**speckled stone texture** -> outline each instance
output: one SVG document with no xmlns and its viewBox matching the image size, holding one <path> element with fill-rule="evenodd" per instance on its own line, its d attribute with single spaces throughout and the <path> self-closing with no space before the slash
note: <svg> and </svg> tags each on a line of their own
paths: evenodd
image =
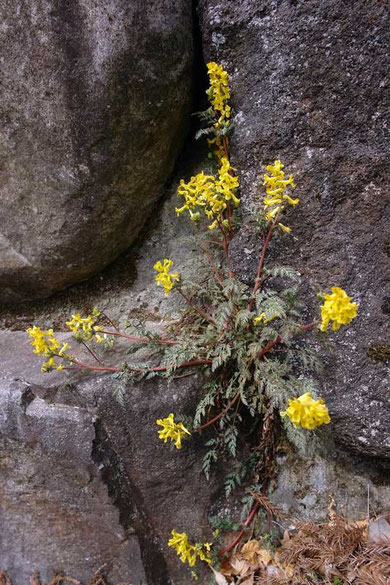
<svg viewBox="0 0 390 585">
<path fill-rule="evenodd" d="M 53 570 L 89 582 L 95 570 L 106 562 L 110 582 L 137 585 L 187 585 L 191 573 L 167 544 L 171 530 L 186 531 L 196 540 L 210 539 L 211 531 L 208 522 L 208 514 L 220 491 L 221 482 L 216 475 L 210 483 L 205 480 L 201 464 L 203 446 L 199 439 L 193 438 L 181 451 L 159 439 L 156 420 L 172 412 L 191 415 L 202 383 L 197 375 L 178 379 L 169 385 L 161 379 L 127 385 L 123 401 L 119 403 L 114 392 L 118 383 L 109 376 L 84 375 L 68 378 L 58 371 L 48 375 L 40 373 L 40 359 L 32 353 L 26 334 L 22 332 L 0 332 L 0 349 L 3 357 L 0 372 L 0 569 L 7 570 L 14 585 L 27 583 L 35 568 L 40 570 L 43 581 L 49 582 Z M 112 357 L 112 363 L 120 363 L 124 358 L 119 347 Z"/>
<path fill-rule="evenodd" d="M 295 178 L 301 203 L 284 221 L 293 228 L 293 236 L 284 236 L 270 248 L 272 260 L 296 266 L 301 270 L 307 299 L 312 299 L 312 315 L 316 314 L 315 290 L 328 291 L 333 284 L 345 288 L 360 305 L 358 320 L 332 337 L 334 352 L 315 343 L 326 364 L 321 392 L 331 412 L 332 420 L 327 432 L 338 442 L 362 455 L 390 458 L 390 431 L 389 368 L 386 363 L 371 361 L 366 354 L 372 343 L 389 344 L 390 252 L 389 222 L 390 218 L 388 117 L 389 111 L 389 17 L 387 3 L 360 1 L 341 3 L 337 0 L 232 1 L 201 0 L 199 7 L 205 58 L 223 63 L 230 74 L 234 129 L 231 145 L 232 161 L 239 175 L 242 188 L 244 225 L 232 248 L 237 270 L 246 281 L 253 273 L 261 244 L 249 217 L 250 207 L 258 208 L 264 193 L 260 176 L 269 162 L 281 158 Z"/>
<path fill-rule="evenodd" d="M 187 128 L 191 106 L 192 66 L 192 6 L 190 0 L 72 0 L 65 2 L 61 0 L 4 0 L 0 7 L 0 40 L 2 87 L 0 146 L 1 150 L 0 215 L 0 303 L 44 297 L 70 284 L 84 279 L 105 266 L 132 243 L 150 213 L 172 168 Z"/>
</svg>

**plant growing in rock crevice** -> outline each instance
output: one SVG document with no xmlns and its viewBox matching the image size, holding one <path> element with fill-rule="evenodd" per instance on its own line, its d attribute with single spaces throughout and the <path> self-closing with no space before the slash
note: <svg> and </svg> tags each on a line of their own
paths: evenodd
<svg viewBox="0 0 390 585">
<path fill-rule="evenodd" d="M 235 275 L 229 252 L 230 244 L 236 231 L 236 211 L 240 202 L 238 195 L 239 180 L 229 160 L 230 98 L 227 74 L 220 65 L 209 63 L 210 88 L 207 93 L 212 106 L 201 115 L 207 126 L 200 133 L 208 135 L 215 167 L 207 174 L 200 172 L 187 182 L 181 181 L 178 190 L 180 204 L 176 209 L 177 215 L 188 214 L 210 268 L 210 278 L 203 284 L 189 283 L 175 270 L 171 259 L 155 262 L 156 283 L 163 288 L 165 295 L 180 294 L 186 305 L 180 323 L 168 328 L 162 337 L 142 326 L 134 333 L 123 332 L 111 320 L 109 327 L 104 327 L 100 310 L 86 317 L 75 314 L 67 323 L 77 342 L 83 345 L 94 363 L 86 362 L 73 356 L 67 344 L 60 344 L 52 330 L 45 332 L 34 326 L 28 330 L 35 353 L 45 356 L 44 371 L 55 369 L 76 370 L 81 369 L 112 372 L 121 383 L 157 376 L 172 377 L 179 368 L 200 367 L 204 373 L 204 392 L 191 420 L 176 418 L 174 413 L 163 413 L 158 422 L 160 439 L 173 441 L 179 450 L 191 434 L 214 428 L 214 435 L 207 437 L 203 468 L 208 478 L 212 465 L 221 454 L 227 455 L 233 466 L 226 479 L 226 494 L 251 475 L 256 490 L 265 495 L 274 470 L 276 429 L 279 420 L 296 441 L 300 435 L 292 428 L 310 430 L 330 422 L 328 409 L 321 398 L 317 398 L 314 383 L 304 376 L 318 365 L 317 357 L 302 341 L 303 334 L 311 330 L 326 331 L 331 322 L 334 331 L 349 323 L 357 314 L 357 305 L 340 287 L 333 287 L 331 294 L 322 295 L 321 317 L 307 323 L 302 321 L 302 304 L 299 297 L 299 274 L 290 267 L 267 263 L 267 251 L 276 233 L 287 238 L 292 229 L 283 220 L 288 207 L 295 208 L 300 199 L 291 195 L 295 185 L 291 174 L 286 176 L 280 159 L 269 165 L 264 176 L 265 196 L 262 209 L 257 218 L 259 226 L 259 260 L 253 286 L 244 285 Z M 137 346 L 153 348 L 159 355 L 160 364 L 154 366 L 134 360 L 117 366 L 105 364 L 97 348 L 101 345 L 109 346 L 118 337 L 137 342 Z M 211 563 L 209 543 L 190 545 L 186 534 L 173 531 L 170 542 L 183 560 L 193 566 L 198 559 Z M 237 461 L 238 437 L 250 424 L 260 437 L 247 462 Z M 252 495 L 249 503 L 252 507 L 244 525 L 249 525 L 261 504 L 261 500 Z M 219 552 L 226 552 L 242 537 L 242 530 L 232 544 Z"/>
</svg>

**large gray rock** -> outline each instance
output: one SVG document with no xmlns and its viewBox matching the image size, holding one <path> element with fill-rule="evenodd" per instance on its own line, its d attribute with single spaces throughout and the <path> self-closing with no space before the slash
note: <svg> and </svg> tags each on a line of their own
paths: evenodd
<svg viewBox="0 0 390 585">
<path fill-rule="evenodd" d="M 8 302 L 43 297 L 74 282 L 84 279 L 109 263 L 133 241 L 152 209 L 171 170 L 187 126 L 191 100 L 192 45 L 192 12 L 190 0 L 153 0 L 129 2 L 125 0 L 33 0 L 29 2 L 5 0 L 0 7 L 0 42 L 2 81 L 1 127 L 0 136 L 2 166 L 0 224 L 0 302 Z"/>
<path fill-rule="evenodd" d="M 187 585 L 190 581 L 190 571 L 167 545 L 170 530 L 186 531 L 194 540 L 210 539 L 208 514 L 232 515 L 238 521 L 241 510 L 239 494 L 234 493 L 235 507 L 223 498 L 222 477 L 213 475 L 211 484 L 207 483 L 201 472 L 202 442 L 190 439 L 180 452 L 157 439 L 156 419 L 171 412 L 191 414 L 201 386 L 199 378 L 178 378 L 170 388 L 157 378 L 138 386 L 128 385 L 122 407 L 112 394 L 116 384 L 107 376 L 78 376 L 68 380 L 64 372 L 40 373 L 41 359 L 32 353 L 26 334 L 18 331 L 0 331 L 0 467 L 0 552 L 1 568 L 10 570 L 14 585 L 28 583 L 29 572 L 36 566 L 47 580 L 52 566 L 88 583 L 92 572 L 103 562 L 112 562 L 112 584 L 127 581 L 135 585 L 152 585 L 172 582 Z M 189 278 L 199 277 L 199 263 L 193 261 L 199 251 L 192 243 L 181 238 L 187 231 L 186 222 L 174 214 L 177 199 L 174 189 L 150 227 L 135 263 L 118 262 L 105 275 L 44 301 L 18 306 L 1 313 L 0 324 L 14 329 L 36 324 L 45 329 L 53 325 L 58 330 L 69 314 L 80 310 L 84 313 L 96 304 L 112 317 L 122 322 L 141 313 L 155 322 L 159 316 L 178 313 L 178 304 L 172 294 L 167 299 L 153 282 L 152 265 L 158 258 L 167 257 L 174 259 L 177 270 Z M 341 458 L 340 450 L 329 445 L 329 458 L 316 457 L 312 460 L 278 450 L 279 473 L 272 486 L 274 502 L 294 517 L 325 519 L 330 495 L 334 496 L 339 509 L 349 517 L 362 517 L 366 514 L 368 484 L 372 513 L 381 512 L 388 504 L 390 493 L 388 467 L 372 462 L 364 463 L 361 456 Z M 196 163 L 191 169 L 181 169 L 181 175 L 197 173 L 200 169 Z M 122 363 L 125 355 L 116 353 L 110 361 Z M 199 582 L 207 584 L 211 576 L 206 574 Z"/>
<path fill-rule="evenodd" d="M 339 442 L 361 454 L 390 458 L 390 434 L 389 367 L 382 361 L 374 362 L 366 356 L 371 344 L 389 344 L 390 253 L 389 240 L 390 200 L 388 170 L 389 143 L 385 116 L 389 111 L 389 81 L 387 68 L 389 32 L 387 7 L 382 3 L 341 3 L 336 0 L 282 1 L 236 1 L 201 0 L 200 9 L 205 57 L 223 63 L 230 74 L 235 127 L 232 139 L 232 160 L 239 173 L 243 196 L 244 226 L 232 249 L 238 271 L 246 281 L 254 274 L 261 243 L 248 218 L 250 207 L 259 208 L 264 192 L 260 176 L 269 162 L 281 157 L 295 177 L 297 185 L 295 192 L 301 199 L 298 210 L 290 214 L 286 223 L 294 228 L 292 237 L 284 237 L 271 247 L 271 258 L 298 267 L 302 273 L 309 298 L 315 299 L 315 287 L 325 292 L 335 285 L 344 287 L 360 304 L 358 319 L 334 336 L 335 349 L 332 355 L 317 346 L 327 363 L 321 391 L 331 411 L 332 421 L 328 431 Z"/>
<path fill-rule="evenodd" d="M 7 570 L 14 585 L 27 583 L 34 569 L 39 569 L 44 580 L 49 580 L 53 569 L 88 582 L 96 569 L 105 562 L 109 565 L 111 582 L 128 582 L 134 585 L 187 585 L 191 573 L 167 544 L 172 529 L 188 533 L 192 541 L 211 539 L 208 514 L 221 488 L 219 481 L 206 482 L 201 466 L 202 448 L 199 439 L 188 441 L 180 451 L 158 439 L 156 419 L 168 416 L 170 412 L 192 415 L 201 384 L 198 375 L 178 379 L 169 385 L 162 379 L 126 386 L 123 403 L 119 403 L 115 395 L 116 382 L 108 376 L 76 376 L 67 380 L 63 373 L 41 374 L 39 367 L 41 360 L 32 353 L 26 334 L 22 332 L 0 332 L 0 348 L 3 358 L 0 373 L 0 569 Z M 120 363 L 123 358 L 119 349 L 111 359 Z"/>
</svg>

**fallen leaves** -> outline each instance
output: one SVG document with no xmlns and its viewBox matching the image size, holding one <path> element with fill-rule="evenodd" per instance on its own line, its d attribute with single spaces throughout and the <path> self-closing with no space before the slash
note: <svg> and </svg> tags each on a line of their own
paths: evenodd
<svg viewBox="0 0 390 585">
<path fill-rule="evenodd" d="M 317 584 L 330 585 L 341 583 L 345 585 L 390 585 L 390 525 L 385 516 L 369 523 L 365 520 L 357 522 L 348 522 L 340 517 L 332 510 L 328 523 L 318 524 L 308 522 L 297 525 L 293 533 L 285 532 L 279 547 L 272 549 L 261 541 L 253 538 L 247 542 L 228 559 L 224 560 L 219 571 L 215 573 L 217 585 L 313 585 Z"/>
</svg>

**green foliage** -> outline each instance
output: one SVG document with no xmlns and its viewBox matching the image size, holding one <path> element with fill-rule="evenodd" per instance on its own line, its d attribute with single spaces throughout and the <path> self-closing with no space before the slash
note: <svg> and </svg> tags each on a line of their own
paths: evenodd
<svg viewBox="0 0 390 585">
<path fill-rule="evenodd" d="M 196 430 L 203 425 L 207 427 L 215 412 L 220 413 L 213 425 L 216 435 L 206 441 L 202 465 L 205 476 L 209 478 L 212 465 L 222 456 L 234 461 L 238 452 L 238 439 L 244 423 L 248 429 L 248 416 L 254 422 L 260 418 L 266 409 L 281 409 L 286 407 L 289 398 L 307 391 L 316 394 L 310 378 L 304 378 L 303 374 L 310 374 L 318 368 L 318 358 L 311 348 L 300 343 L 300 336 L 298 288 L 290 286 L 291 281 L 298 283 L 299 274 L 289 267 L 276 265 L 266 269 L 267 280 L 254 296 L 254 308 L 250 310 L 251 289 L 232 276 L 219 283 L 211 276 L 200 284 L 188 282 L 181 283 L 181 288 L 187 297 L 210 316 L 209 322 L 190 305 L 183 310 L 179 344 L 162 346 L 157 336 L 148 331 L 144 326 L 138 326 L 138 334 L 147 337 L 149 349 L 158 354 L 160 364 L 167 369 L 162 372 L 152 372 L 146 364 L 142 364 L 143 373 L 128 371 L 126 376 L 138 380 L 161 374 L 171 380 L 182 363 L 200 359 L 209 362 L 204 368 L 204 380 L 203 393 L 196 407 L 191 427 Z M 237 466 L 226 475 L 225 490 L 227 496 L 242 483 L 247 473 L 245 466 Z M 290 438 L 301 447 L 303 442 L 301 433 L 288 425 Z M 282 338 L 275 349 L 270 349 L 263 358 L 262 352 L 269 344 Z M 253 318 L 263 313 L 265 320 L 256 325 Z"/>
<path fill-rule="evenodd" d="M 210 517 L 209 520 L 210 525 L 213 531 L 218 533 L 228 531 L 240 531 L 241 525 L 237 522 L 230 516 L 222 516 L 216 515 Z"/>
</svg>

